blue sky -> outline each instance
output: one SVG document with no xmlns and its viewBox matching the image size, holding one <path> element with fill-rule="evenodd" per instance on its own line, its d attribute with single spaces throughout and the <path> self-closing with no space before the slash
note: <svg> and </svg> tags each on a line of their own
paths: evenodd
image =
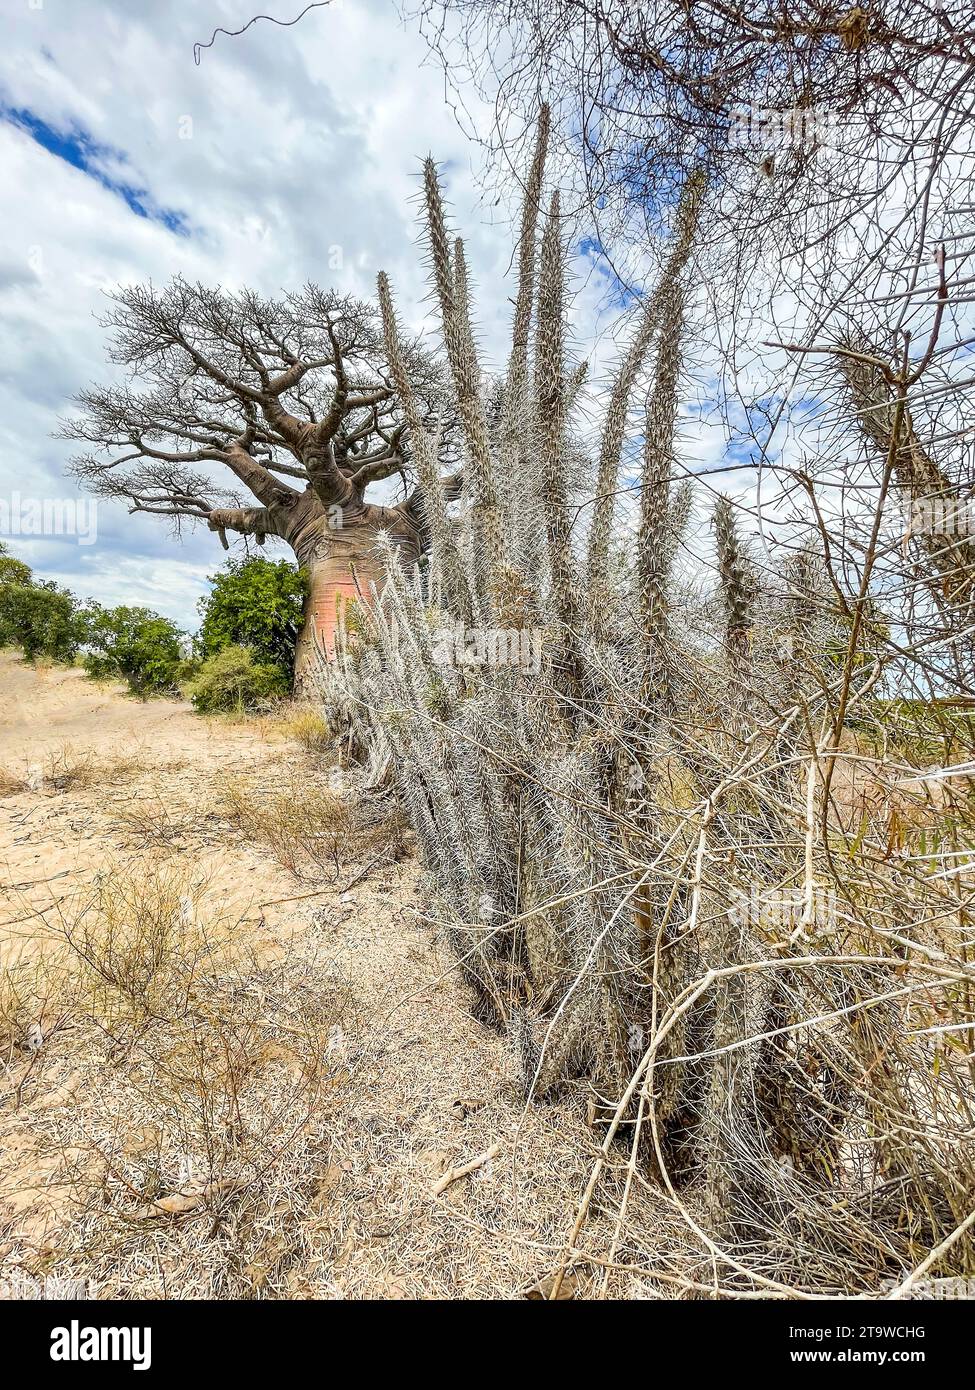
<svg viewBox="0 0 975 1390">
<path fill-rule="evenodd" d="M 192 45 L 217 27 L 238 28 L 256 12 L 249 0 L 158 0 L 137 7 L 126 0 L 44 0 L 6 8 L 0 74 L 0 159 L 6 208 L 0 223 L 0 493 L 38 499 L 76 496 L 76 485 L 63 475 L 69 446 L 50 437 L 78 389 L 112 377 L 98 323 L 106 290 L 120 282 L 168 280 L 175 273 L 233 287 L 251 285 L 268 295 L 326 277 L 343 290 L 371 297 L 379 268 L 391 273 L 403 316 L 419 327 L 427 312 L 414 199 L 419 160 L 430 151 L 446 163 L 450 197 L 480 283 L 502 282 L 509 247 L 501 209 L 482 194 L 469 146 L 444 103 L 444 84 L 419 36 L 406 30 L 387 0 L 338 0 L 326 10 L 311 11 L 293 30 L 259 24 L 238 38 L 219 37 L 194 66 Z M 9 546 L 43 574 L 104 602 L 142 602 L 192 627 L 207 575 L 224 557 L 209 531 L 192 531 L 174 543 L 163 520 L 127 515 L 124 505 L 99 502 L 97 545 L 79 547 L 70 537 L 8 538 Z M 485 345 L 501 349 L 508 300 L 501 294 L 481 314 Z M 329 270 L 329 252 L 341 246 L 342 271 Z"/>
<path fill-rule="evenodd" d="M 147 188 L 126 181 L 124 174 L 129 162 L 126 151 L 100 144 L 80 126 L 72 123 L 59 128 L 52 126 L 32 111 L 0 105 L 0 119 L 21 129 L 46 151 L 85 173 L 124 201 L 134 215 L 156 220 L 169 230 L 183 236 L 191 235 L 187 215 L 181 211 L 158 206 Z M 111 175 L 110 168 L 120 172 L 122 177 Z M 47 61 L 54 61 L 48 54 Z"/>
<path fill-rule="evenodd" d="M 0 166 L 6 203 L 0 226 L 0 494 L 48 499 L 78 495 L 63 471 L 70 447 L 51 436 L 76 391 L 112 379 L 99 326 L 105 291 L 122 282 L 164 282 L 174 275 L 272 295 L 314 279 L 371 298 L 378 269 L 390 272 L 402 317 L 415 328 L 424 326 L 429 305 L 417 225 L 417 174 L 428 151 L 442 163 L 454 225 L 465 234 L 475 287 L 479 335 L 487 365 L 503 362 L 510 311 L 510 206 L 482 181 L 478 149 L 459 128 L 445 99 L 443 77 L 418 34 L 404 27 L 391 0 L 337 0 L 290 28 L 259 24 L 237 38 L 220 35 L 195 66 L 192 47 L 219 26 L 236 30 L 256 13 L 251 0 L 161 0 L 137 6 L 126 0 L 45 0 L 8 8 L 0 67 Z M 162 519 L 128 515 L 123 504 L 100 503 L 97 545 L 80 547 L 67 537 L 15 538 L 10 547 L 43 574 L 104 603 L 143 603 L 192 628 L 207 575 L 224 560 L 215 536 L 202 529 L 174 541 Z M 596 242 L 575 241 L 573 339 L 577 352 L 590 358 L 594 399 L 616 352 L 614 330 L 624 305 Z M 690 463 L 708 466 L 722 449 L 720 426 L 699 410 L 685 411 Z M 467 93 L 468 120 L 488 133 L 494 112 Z M 334 247 L 341 247 L 341 270 L 328 269 Z"/>
</svg>

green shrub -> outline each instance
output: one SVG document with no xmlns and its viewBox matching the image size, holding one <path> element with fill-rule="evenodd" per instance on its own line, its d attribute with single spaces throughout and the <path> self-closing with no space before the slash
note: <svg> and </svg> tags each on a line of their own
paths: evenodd
<svg viewBox="0 0 975 1390">
<path fill-rule="evenodd" d="M 197 648 L 202 657 L 209 658 L 231 646 L 248 648 L 259 665 L 272 665 L 280 671 L 285 682 L 290 686 L 297 638 L 302 624 L 307 588 L 306 576 L 286 560 L 273 562 L 260 557 L 229 561 L 224 569 L 208 578 L 213 587 L 211 593 L 200 601 L 199 610 L 203 619 L 197 640 Z"/>
<path fill-rule="evenodd" d="M 226 647 L 204 661 L 186 688 L 195 708 L 202 713 L 237 711 L 254 708 L 287 694 L 290 680 L 277 665 L 257 662 L 250 648 L 233 645 Z"/>
<path fill-rule="evenodd" d="M 5 591 L 10 585 L 32 585 L 32 571 L 25 563 L 10 555 L 6 547 L 0 541 L 0 647 L 11 645 L 16 641 L 8 613 L 8 606 Z"/>
<path fill-rule="evenodd" d="M 27 582 L 7 582 L 0 584 L 0 632 L 3 642 L 20 646 L 27 660 L 33 661 L 40 657 L 60 662 L 72 662 L 84 637 L 84 622 L 73 595 L 52 582 L 46 581 L 38 584 Z"/>
<path fill-rule="evenodd" d="M 32 571 L 28 565 L 10 554 L 6 546 L 0 541 L 0 586 L 13 583 L 24 585 L 31 585 L 33 578 Z"/>
<path fill-rule="evenodd" d="M 184 635 L 173 622 L 145 608 L 121 606 L 109 610 L 93 603 L 85 612 L 86 626 L 84 667 L 93 678 L 115 677 L 126 681 L 132 691 L 144 699 L 152 695 L 176 693 L 188 670 L 183 654 Z"/>
</svg>

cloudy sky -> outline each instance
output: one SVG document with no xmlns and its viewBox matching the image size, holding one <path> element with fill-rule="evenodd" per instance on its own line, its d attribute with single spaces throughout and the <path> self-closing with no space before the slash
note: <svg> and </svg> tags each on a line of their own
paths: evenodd
<svg viewBox="0 0 975 1390">
<path fill-rule="evenodd" d="M 193 49 L 217 28 L 240 29 L 262 8 L 288 20 L 301 10 L 302 0 L 257 4 L 252 0 L 0 0 L 3 40 L 0 58 L 0 336 L 0 532 L 13 501 L 79 497 L 63 469 L 71 447 L 51 437 L 79 389 L 112 379 L 98 317 L 105 308 L 105 291 L 122 282 L 165 282 L 174 275 L 273 295 L 311 280 L 371 298 L 379 268 L 391 273 L 402 319 L 414 329 L 426 325 L 428 306 L 417 220 L 418 171 L 427 152 L 439 159 L 455 227 L 465 235 L 485 364 L 502 365 L 513 286 L 509 274 L 513 201 L 485 179 L 480 149 L 457 124 L 440 69 L 416 30 L 402 24 L 394 0 L 333 0 L 288 29 L 260 21 L 235 38 L 220 34 L 195 64 Z M 203 529 L 174 542 L 163 519 L 128 515 L 123 504 L 99 503 L 96 545 L 79 545 L 68 536 L 5 538 L 37 571 L 103 603 L 143 603 L 192 628 L 207 577 L 224 559 L 215 536 Z M 722 324 L 706 306 L 696 317 L 681 420 L 682 460 L 703 477 L 699 495 L 718 485 L 744 498 L 752 493 L 752 471 L 714 409 L 715 363 L 722 349 Z M 577 227 L 573 260 L 573 335 L 578 354 L 590 357 L 591 402 L 595 406 L 620 335 L 620 308 L 597 244 Z M 794 301 L 764 303 L 762 284 L 747 355 L 770 387 L 751 382 L 752 367 L 735 366 L 735 387 L 745 399 L 789 382 L 788 365 L 765 342 L 791 335 Z M 466 122 L 488 136 L 494 112 L 465 89 Z M 739 470 L 718 478 L 713 471 L 725 462 Z M 707 554 L 706 510 L 698 533 Z M 643 247 L 627 248 L 642 265 Z"/>
<path fill-rule="evenodd" d="M 65 498 L 79 495 L 62 470 L 71 447 L 50 436 L 78 389 L 111 378 L 97 317 L 104 308 L 103 292 L 119 282 L 164 281 L 174 275 L 272 294 L 311 279 L 371 297 L 378 269 L 390 271 L 403 317 L 420 327 L 426 308 L 415 199 L 420 158 L 431 151 L 441 162 L 456 225 L 465 232 L 475 283 L 500 286 L 509 266 L 507 208 L 479 183 L 479 153 L 459 128 L 445 100 L 444 81 L 419 35 L 403 26 L 390 0 L 335 0 L 289 29 L 260 22 L 238 38 L 219 37 L 195 65 L 192 47 L 219 26 L 238 29 L 262 7 L 244 0 L 0 0 L 5 41 L 0 66 L 0 149 L 4 210 L 0 225 L 0 445 L 2 498 Z M 163 520 L 128 515 L 123 505 L 100 502 L 95 545 L 82 546 L 65 537 L 7 537 L 10 548 L 46 576 L 105 603 L 144 603 L 192 627 L 206 575 L 224 558 L 215 537 L 204 529 L 174 543 Z M 479 304 L 480 331 L 488 355 L 502 350 L 509 289 Z M 471 102 L 471 117 L 488 128 L 491 113 Z M 279 3 L 271 12 L 290 19 L 302 6 Z"/>
</svg>

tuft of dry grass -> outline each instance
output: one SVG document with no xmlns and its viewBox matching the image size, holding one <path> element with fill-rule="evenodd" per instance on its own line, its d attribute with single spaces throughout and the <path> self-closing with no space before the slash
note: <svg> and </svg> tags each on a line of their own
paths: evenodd
<svg viewBox="0 0 975 1390">
<path fill-rule="evenodd" d="M 0 1096 L 0 1115 L 21 1126 L 6 1153 L 0 1185 L 0 1249 L 14 1270 L 83 1277 L 104 1295 L 248 1297 L 276 1292 L 304 1254 L 306 1206 L 317 1192 L 329 1110 L 344 1085 L 343 1027 L 350 1023 L 346 985 L 316 961 L 266 962 L 244 919 L 227 917 L 213 902 L 210 887 L 176 862 L 150 858 L 100 873 L 91 887 L 63 906 L 38 946 L 0 976 L 0 1032 L 8 1059 Z"/>
<path fill-rule="evenodd" d="M 140 848 L 146 850 L 156 849 L 160 850 L 171 849 L 184 839 L 194 824 L 192 820 L 178 813 L 158 795 L 144 803 L 140 802 L 129 807 L 121 813 L 116 822 L 120 831 Z"/>
<path fill-rule="evenodd" d="M 122 1019 L 134 1022 L 175 1016 L 185 1011 L 201 968 L 213 958 L 226 934 L 224 923 L 200 920 L 196 906 L 198 891 L 187 880 L 186 871 L 176 861 L 149 859 L 140 863 L 138 873 L 115 866 L 98 873 L 84 901 L 70 914 L 62 913 L 54 935 L 65 948 L 65 959 L 75 974 L 75 996 L 83 1008 L 109 1029 Z"/>
<path fill-rule="evenodd" d="M 288 782 L 273 788 L 235 776 L 225 776 L 219 786 L 226 818 L 249 840 L 268 849 L 284 867 L 298 878 L 319 877 L 329 872 L 336 878 L 344 864 L 382 854 L 396 860 L 404 854 L 404 820 L 396 810 L 375 812 L 329 787 L 324 781 L 295 771 Z"/>
<path fill-rule="evenodd" d="M 76 749 L 72 744 L 65 744 L 48 756 L 43 766 L 43 781 L 57 793 L 94 788 L 103 778 L 90 749 Z"/>
<path fill-rule="evenodd" d="M 16 774 L 6 769 L 0 769 L 0 796 L 16 795 L 26 791 L 39 794 L 49 791 L 58 794 L 74 792 L 97 791 L 105 785 L 112 786 L 140 776 L 152 767 L 155 772 L 177 770 L 185 765 L 181 760 L 174 760 L 162 765 L 138 750 L 106 758 L 98 758 L 93 750 L 66 742 L 36 761 L 25 756 L 23 775 Z"/>
<path fill-rule="evenodd" d="M 296 706 L 281 719 L 279 727 L 284 734 L 298 742 L 308 753 L 316 757 L 324 756 L 331 750 L 334 739 L 333 732 L 328 722 L 317 708 Z"/>
<path fill-rule="evenodd" d="M 27 789 L 27 783 L 25 778 L 14 774 L 0 766 L 0 798 L 4 798 L 19 795 Z"/>
</svg>

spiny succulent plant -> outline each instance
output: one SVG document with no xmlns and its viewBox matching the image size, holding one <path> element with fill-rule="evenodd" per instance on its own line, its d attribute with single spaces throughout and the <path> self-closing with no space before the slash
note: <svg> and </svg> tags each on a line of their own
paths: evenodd
<svg viewBox="0 0 975 1390">
<path fill-rule="evenodd" d="M 619 1121 L 641 1157 L 671 1183 L 701 1178 L 712 1230 L 724 1241 L 756 1241 L 820 1183 L 844 1140 L 837 1112 L 843 1056 L 865 1057 L 869 1044 L 806 1025 L 800 1041 L 784 1043 L 817 1007 L 843 1014 L 841 979 L 756 968 L 783 947 L 783 931 L 755 908 L 754 893 L 784 883 L 812 883 L 803 834 L 810 812 L 797 778 L 810 759 L 806 715 L 822 709 L 831 678 L 821 645 L 832 621 L 833 599 L 812 554 L 799 553 L 775 593 L 758 583 L 736 506 L 720 496 L 713 511 L 718 593 L 695 604 L 693 584 L 678 584 L 674 557 L 691 506 L 676 434 L 688 265 L 703 185 L 699 177 L 682 195 L 665 275 L 648 300 L 614 384 L 592 464 L 583 467 L 572 411 L 583 375 L 566 348 L 565 245 L 557 196 L 541 214 L 546 130 L 543 116 L 521 222 L 511 357 L 499 388 L 483 380 L 471 327 L 474 309 L 463 247 L 448 231 L 435 167 L 427 162 L 425 188 L 431 268 L 464 441 L 462 507 L 453 515 L 434 437 L 415 406 L 387 279 L 379 287 L 386 352 L 423 488 L 428 552 L 423 574 L 404 568 L 392 544 L 383 546 L 386 586 L 374 595 L 365 639 L 342 637 L 323 685 L 377 765 L 386 766 L 414 828 L 434 916 L 455 953 L 477 1016 L 511 1036 L 513 1074 L 535 1102 L 584 1077 L 596 1116 Z M 615 506 L 630 402 L 646 369 L 647 408 L 629 533 L 614 551 L 610 538 L 624 533 Z M 816 1207 L 818 1249 L 849 1238 L 827 1201 Z M 776 656 L 775 641 L 783 632 L 797 643 Z M 816 989 L 832 990 L 826 1006 L 812 1003 Z M 741 912 L 742 884 L 753 897 Z"/>
</svg>

